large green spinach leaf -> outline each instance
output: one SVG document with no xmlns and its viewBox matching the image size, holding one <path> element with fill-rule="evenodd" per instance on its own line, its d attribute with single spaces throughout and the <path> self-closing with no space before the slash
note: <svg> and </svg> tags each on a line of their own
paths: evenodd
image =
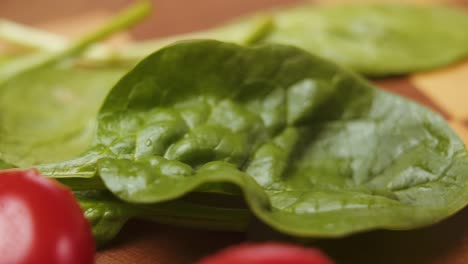
<svg viewBox="0 0 468 264">
<path fill-rule="evenodd" d="M 440 116 L 417 104 L 378 89 L 366 81 L 338 66 L 293 47 L 278 45 L 268 45 L 250 48 L 213 41 L 197 41 L 177 44 L 160 50 L 143 61 L 117 84 L 107 98 L 98 116 L 98 128 L 93 147 L 80 158 L 66 162 L 40 166 L 43 173 L 55 177 L 100 177 L 107 188 L 126 203 L 150 204 L 173 200 L 195 190 L 215 190 L 220 183 L 237 185 L 243 192 L 248 206 L 259 218 L 281 232 L 304 237 L 332 237 L 375 228 L 408 229 L 436 222 L 452 214 L 468 203 L 468 157 L 463 144 Z"/>
<path fill-rule="evenodd" d="M 73 158 L 85 151 L 91 142 L 95 127 L 96 115 L 108 92 L 121 76 L 125 73 L 125 69 L 88 69 L 47 67 L 17 75 L 2 85 L 0 85 L 0 158 L 18 166 L 31 166 L 38 163 L 53 162 Z"/>
</svg>

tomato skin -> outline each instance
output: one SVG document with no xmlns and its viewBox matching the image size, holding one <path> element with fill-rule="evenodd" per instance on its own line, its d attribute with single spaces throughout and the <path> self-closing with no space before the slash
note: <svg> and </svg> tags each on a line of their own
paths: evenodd
<svg viewBox="0 0 468 264">
<path fill-rule="evenodd" d="M 0 172 L 0 264 L 40 264 L 44 263 L 53 264 L 87 264 L 94 263 L 95 246 L 90 227 L 71 191 L 53 180 L 41 176 L 37 170 L 9 170 Z"/>
<path fill-rule="evenodd" d="M 207 257 L 198 262 L 198 264 L 278 264 L 333 264 L 334 262 L 319 250 L 314 248 L 305 248 L 288 244 L 272 242 L 261 244 L 253 244 L 247 243 L 231 247 L 228 248 L 212 256 Z"/>
</svg>

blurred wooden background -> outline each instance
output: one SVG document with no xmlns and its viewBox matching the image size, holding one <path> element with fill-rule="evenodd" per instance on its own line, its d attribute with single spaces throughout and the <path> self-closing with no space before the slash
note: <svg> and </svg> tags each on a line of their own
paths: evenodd
<svg viewBox="0 0 468 264">
<path fill-rule="evenodd" d="M 230 18 L 256 10 L 269 7 L 289 5 L 306 1 L 296 0 L 184 0 L 153 0 L 154 6 L 154 10 L 152 16 L 136 27 L 132 31 L 132 35 L 137 39 L 152 37 L 157 37 L 203 29 L 209 27 L 216 25 Z M 121 9 L 134 1 L 126 0 L 32 0 L 0 0 L 0 17 L 4 17 L 28 24 L 42 24 L 48 22 L 53 18 L 58 21 L 63 20 L 67 20 L 72 17 L 105 11 L 111 13 Z"/>
<path fill-rule="evenodd" d="M 439 3 L 464 5 L 468 6 L 468 0 L 184 0 L 153 0 L 155 10 L 152 16 L 132 30 L 132 34 L 136 39 L 166 36 L 172 34 L 183 33 L 202 29 L 216 25 L 230 18 L 265 8 L 293 5 L 298 3 L 309 2 L 328 4 L 359 2 L 386 2 Z M 128 5 L 133 0 L 0 0 L 0 17 L 8 18 L 23 23 L 35 25 L 47 23 L 52 19 L 61 21 L 87 14 L 105 11 L 111 13 L 116 11 Z"/>
</svg>

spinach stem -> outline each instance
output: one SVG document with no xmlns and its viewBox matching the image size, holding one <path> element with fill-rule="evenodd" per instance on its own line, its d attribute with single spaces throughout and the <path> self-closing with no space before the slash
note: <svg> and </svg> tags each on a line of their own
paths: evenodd
<svg viewBox="0 0 468 264">
<path fill-rule="evenodd" d="M 255 43 L 271 32 L 274 26 L 274 22 L 271 16 L 258 16 L 250 22 L 252 23 L 247 26 L 236 30 L 228 27 L 232 26 L 232 25 L 196 32 L 177 35 L 165 38 L 155 39 L 139 42 L 122 47 L 118 56 L 117 61 L 128 62 L 140 60 L 152 53 L 166 46 L 174 43 L 178 41 L 196 39 L 214 39 L 222 41 L 232 42 L 243 45 L 250 45 Z M 230 30 L 233 37 L 227 38 L 223 30 Z"/>
<path fill-rule="evenodd" d="M 111 208 L 117 208 L 128 218 L 137 219 L 171 225 L 203 229 L 241 232 L 246 231 L 252 217 L 251 211 L 244 207 L 238 206 L 234 207 L 227 202 L 225 207 L 222 199 L 218 199 L 213 195 L 211 199 L 217 199 L 217 203 L 205 203 L 201 200 L 195 197 L 187 196 L 179 199 L 151 204 L 133 203 L 126 202 L 118 199 L 109 193 L 102 182 L 97 176 L 89 179 L 79 179 L 72 183 L 67 178 L 59 179 L 61 183 L 73 186 L 73 190 L 80 203 L 85 203 L 87 202 L 99 204 Z M 93 193 L 107 193 L 107 196 L 93 196 Z"/>
<path fill-rule="evenodd" d="M 216 28 L 210 30 L 178 35 L 170 37 L 150 40 L 127 45 L 122 47 L 117 51 L 102 45 L 96 44 L 91 47 L 81 56 L 80 61 L 88 65 L 100 64 L 112 62 L 123 63 L 131 63 L 139 61 L 153 52 L 161 48 L 174 42 L 182 40 L 206 38 L 223 39 L 222 31 Z M 69 41 L 62 37 L 55 34 L 5 20 L 0 20 L 0 38 L 12 43 L 23 47 L 36 49 L 47 52 L 55 52 L 67 49 L 71 53 L 60 55 L 63 56 L 79 53 L 83 48 L 78 45 L 80 43 L 75 44 L 75 48 L 71 47 Z M 274 22 L 272 17 L 268 15 L 264 15 L 253 18 L 251 24 L 236 35 L 236 39 L 231 39 L 227 40 L 245 45 L 251 45 L 256 43 L 269 33 L 274 28 Z M 132 22 L 133 17 L 131 13 L 146 12 L 145 6 L 136 6 L 128 12 L 130 20 L 126 19 L 117 19 L 122 24 L 115 23 L 116 30 L 126 27 L 134 23 L 125 24 L 125 20 Z M 101 39 L 100 35 L 95 39 L 90 36 L 86 39 L 82 39 L 81 44 L 87 45 Z M 106 32 L 101 32 L 101 34 L 106 34 Z M 112 29 L 110 33 L 115 32 Z"/>
<path fill-rule="evenodd" d="M 53 63 L 59 60 L 76 55 L 80 53 L 84 50 L 90 45 L 115 33 L 136 23 L 149 14 L 151 10 L 151 6 L 149 2 L 143 1 L 132 6 L 118 14 L 108 23 L 104 25 L 99 29 L 82 38 L 81 40 L 73 44 L 68 48 L 62 52 L 53 57 L 48 61 L 44 63 Z"/>
<path fill-rule="evenodd" d="M 87 190 L 83 191 L 73 192 L 84 210 L 88 211 L 89 208 L 93 208 L 93 214 L 95 214 L 94 209 L 98 209 L 103 210 L 102 214 L 106 214 L 108 217 L 113 215 L 125 219 L 137 219 L 171 225 L 203 229 L 241 232 L 246 231 L 250 222 L 252 215 L 248 209 L 244 208 L 224 207 L 221 205 L 209 205 L 193 201 L 188 197 L 178 199 L 165 202 L 147 204 L 126 202 L 118 199 L 113 195 L 106 191 Z M 95 220 L 90 219 L 91 223 Z"/>
<path fill-rule="evenodd" d="M 18 46 L 30 49 L 37 49 L 51 52 L 55 51 L 59 51 L 65 48 L 68 44 L 66 40 L 60 36 L 46 31 L 41 30 L 21 24 L 3 19 L 0 19 L 0 40 L 2 40 L 15 45 Z"/>
<path fill-rule="evenodd" d="M 18 73 L 32 69 L 37 68 L 56 63 L 62 60 L 70 58 L 81 53 L 94 43 L 111 35 L 116 32 L 128 27 L 136 23 L 151 12 L 151 8 L 150 3 L 146 1 L 142 1 L 132 6 L 113 17 L 108 23 L 99 28 L 95 31 L 85 36 L 78 41 L 58 51 L 52 52 L 38 52 L 22 56 L 8 63 L 8 67 L 0 67 L 0 84 L 4 81 Z"/>
<path fill-rule="evenodd" d="M 178 200 L 170 202 L 147 206 L 138 205 L 132 204 L 130 209 L 136 219 L 139 219 L 153 221 L 160 223 L 187 227 L 214 230 L 233 231 L 241 232 L 247 230 L 248 224 L 251 218 L 250 212 L 246 209 L 228 208 L 224 208 L 202 205 Z"/>
<path fill-rule="evenodd" d="M 266 36 L 273 30 L 274 26 L 274 21 L 272 16 L 263 16 L 258 18 L 257 17 L 258 21 L 247 36 L 243 42 L 244 45 L 251 45 L 256 43 L 262 39 Z"/>
<path fill-rule="evenodd" d="M 103 191 L 107 190 L 107 189 L 102 181 L 100 177 L 95 176 L 93 177 L 75 177 L 53 178 L 74 191 L 85 191 L 89 190 L 98 191 Z"/>
</svg>

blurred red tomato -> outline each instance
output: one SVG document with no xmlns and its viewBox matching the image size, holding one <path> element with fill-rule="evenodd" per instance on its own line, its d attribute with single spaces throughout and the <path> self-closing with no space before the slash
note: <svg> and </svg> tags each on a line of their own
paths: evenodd
<svg viewBox="0 0 468 264">
<path fill-rule="evenodd" d="M 53 180 L 40 176 L 37 170 L 9 170 L 0 172 L 0 264 L 59 264 L 85 264 L 94 263 L 94 254 L 95 248 L 89 224 L 83 214 L 71 191 Z"/>
<path fill-rule="evenodd" d="M 333 261 L 319 250 L 314 248 L 307 248 L 281 243 L 269 242 L 271 243 L 257 244 L 250 244 L 248 243 L 235 246 L 228 248 L 214 255 L 201 260 L 197 264 L 333 264 Z"/>
</svg>

